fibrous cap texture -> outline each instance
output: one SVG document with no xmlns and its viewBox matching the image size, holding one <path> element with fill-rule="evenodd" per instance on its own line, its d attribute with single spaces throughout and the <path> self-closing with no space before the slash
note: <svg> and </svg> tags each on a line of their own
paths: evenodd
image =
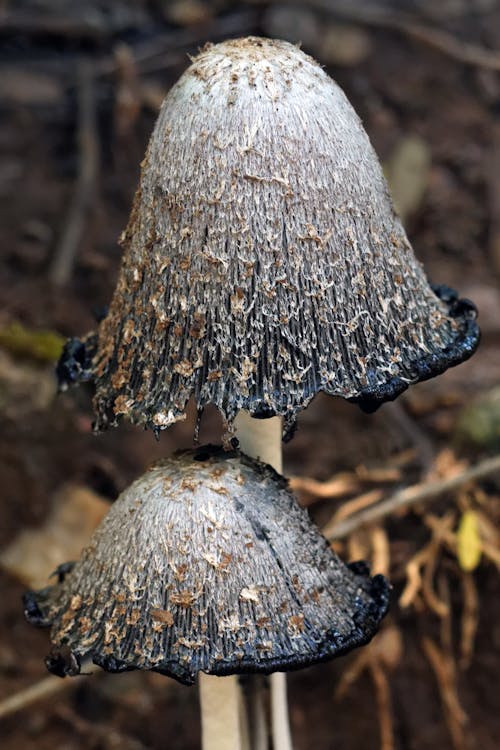
<svg viewBox="0 0 500 750">
<path fill-rule="evenodd" d="M 215 449 L 198 449 L 158 463 L 118 498 L 79 561 L 53 586 L 25 597 L 27 618 L 39 625 L 50 625 L 53 650 L 47 661 L 48 668 L 61 675 L 78 673 L 81 661 L 88 657 L 110 672 L 136 668 L 159 671 L 190 685 L 200 671 L 218 675 L 296 669 L 341 654 L 371 639 L 387 609 L 388 583 L 381 575 L 370 578 L 364 565 L 346 566 L 335 554 L 287 489 L 285 480 L 269 467 L 247 458 Z"/>
<path fill-rule="evenodd" d="M 229 424 L 242 407 L 257 416 L 283 415 L 288 424 L 319 390 L 358 401 L 369 408 L 395 396 L 412 383 L 432 376 L 470 356 L 479 341 L 474 308 L 446 289 L 432 290 L 415 257 L 390 199 L 380 165 L 359 119 L 339 87 L 314 60 L 286 42 L 249 38 L 210 46 L 200 53 L 165 99 L 148 148 L 129 224 L 122 238 L 124 259 L 109 314 L 100 326 L 91 372 L 96 384 L 97 427 L 103 427 L 123 416 L 160 430 L 185 417 L 187 399 L 194 397 L 199 408 L 215 403 Z"/>
</svg>

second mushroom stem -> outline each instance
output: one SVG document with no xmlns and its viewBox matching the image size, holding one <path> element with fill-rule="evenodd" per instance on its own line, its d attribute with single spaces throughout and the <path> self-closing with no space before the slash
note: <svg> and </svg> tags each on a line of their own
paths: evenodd
<svg viewBox="0 0 500 750">
<path fill-rule="evenodd" d="M 286 679 L 285 674 L 276 672 L 269 678 L 254 674 L 246 677 L 246 687 L 243 691 L 237 676 L 220 678 L 200 674 L 200 696 L 202 719 L 202 750 L 269 750 L 269 735 L 272 735 L 272 750 L 292 750 L 288 712 Z M 278 417 L 262 420 L 254 419 L 246 412 L 240 412 L 235 421 L 235 431 L 241 451 L 251 457 L 271 465 L 278 473 L 282 473 L 282 419 Z M 270 710 L 266 711 L 266 695 L 271 692 Z M 271 718 L 270 732 L 266 731 L 269 713 Z M 265 690 L 267 680 L 269 690 Z"/>
</svg>

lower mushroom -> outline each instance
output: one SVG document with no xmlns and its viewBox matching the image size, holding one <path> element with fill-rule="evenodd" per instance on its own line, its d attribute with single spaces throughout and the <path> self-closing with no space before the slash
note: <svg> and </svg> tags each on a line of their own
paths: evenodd
<svg viewBox="0 0 500 750">
<path fill-rule="evenodd" d="M 37 625 L 50 625 L 53 649 L 46 661 L 48 669 L 61 675 L 78 673 L 80 661 L 88 657 L 107 671 L 116 672 L 137 668 L 161 672 L 189 685 L 194 683 L 199 672 L 217 675 L 240 673 L 267 673 L 297 669 L 340 655 L 371 640 L 388 606 L 388 582 L 381 576 L 369 577 L 365 564 L 345 565 L 333 552 L 288 491 L 285 480 L 267 466 L 242 455 L 204 447 L 158 463 L 119 497 L 75 566 L 57 584 L 25 596 L 26 618 Z"/>
</svg>

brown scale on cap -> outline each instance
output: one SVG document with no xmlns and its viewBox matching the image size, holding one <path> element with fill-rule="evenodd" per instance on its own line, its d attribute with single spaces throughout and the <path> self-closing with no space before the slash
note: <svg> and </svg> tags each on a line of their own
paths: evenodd
<svg viewBox="0 0 500 750">
<path fill-rule="evenodd" d="M 186 452 L 157 464 L 118 498 L 79 560 L 52 587 L 25 596 L 25 614 L 32 623 L 51 627 L 52 650 L 46 661 L 48 668 L 62 676 L 78 673 L 80 663 L 87 657 L 111 672 L 136 668 L 159 671 L 191 685 L 200 671 L 218 675 L 251 672 L 266 673 L 296 669 L 339 655 L 372 639 L 387 609 L 389 584 L 381 575 L 370 578 L 364 565 L 346 566 L 334 553 L 289 492 L 285 480 L 267 466 L 240 455 L 212 448 L 202 448 L 195 452 Z"/>
<path fill-rule="evenodd" d="M 109 312 L 90 350 L 93 360 L 82 376 L 95 380 L 98 429 L 123 417 L 159 430 L 185 417 L 186 401 L 193 395 L 200 409 L 210 403 L 217 405 L 229 426 L 242 407 L 255 416 L 283 415 L 286 429 L 319 390 L 359 402 L 367 411 L 396 396 L 410 384 L 437 374 L 471 355 L 480 339 L 473 306 L 445 287 L 432 288 L 415 257 L 391 201 L 379 162 L 359 119 L 339 87 L 312 58 L 286 42 L 249 38 L 205 47 L 165 98 L 148 148 L 129 224 L 121 239 L 125 257 Z"/>
</svg>

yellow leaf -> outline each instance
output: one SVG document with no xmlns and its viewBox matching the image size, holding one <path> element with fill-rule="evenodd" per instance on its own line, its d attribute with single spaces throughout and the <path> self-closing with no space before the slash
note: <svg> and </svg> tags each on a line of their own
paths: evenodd
<svg viewBox="0 0 500 750">
<path fill-rule="evenodd" d="M 460 567 L 465 571 L 473 571 L 478 565 L 481 558 L 481 541 L 479 531 L 478 517 L 475 511 L 467 510 L 462 515 L 457 532 L 457 554 Z"/>
<path fill-rule="evenodd" d="M 38 330 L 30 329 L 18 322 L 14 321 L 5 327 L 0 327 L 0 347 L 15 355 L 29 357 L 44 362 L 50 362 L 57 361 L 61 354 L 66 339 L 58 333 L 48 330 Z"/>
</svg>

